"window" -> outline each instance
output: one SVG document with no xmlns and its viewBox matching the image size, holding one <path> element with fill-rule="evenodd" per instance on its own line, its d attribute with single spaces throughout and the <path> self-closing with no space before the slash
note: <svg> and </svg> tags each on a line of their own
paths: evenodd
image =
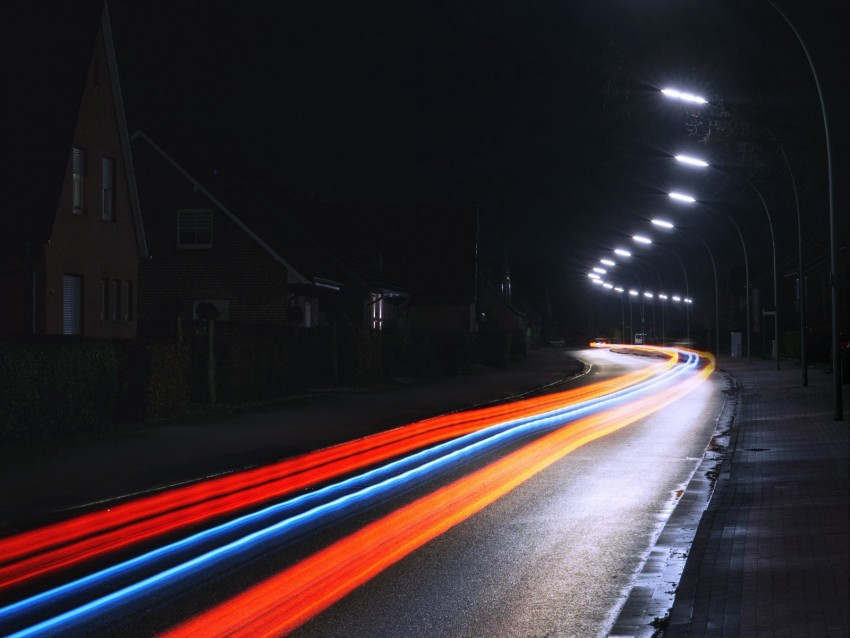
<svg viewBox="0 0 850 638">
<path fill-rule="evenodd" d="M 62 333 L 65 335 L 77 335 L 81 333 L 82 277 L 75 275 L 69 275 L 67 274 L 63 276 L 63 300 Z"/>
<path fill-rule="evenodd" d="M 109 280 L 104 278 L 100 279 L 100 288 L 101 302 L 100 317 L 101 321 L 106 321 L 109 316 Z"/>
<path fill-rule="evenodd" d="M 208 248 L 212 247 L 212 210 L 194 209 L 192 210 L 182 210 L 178 211 L 178 246 L 183 247 L 204 248 Z"/>
<path fill-rule="evenodd" d="M 134 320 L 134 316 L 133 281 L 123 281 L 123 300 L 122 304 L 123 314 L 123 321 L 130 322 Z"/>
<path fill-rule="evenodd" d="M 72 212 L 75 214 L 85 214 L 85 194 L 87 167 L 87 154 L 86 150 L 79 147 L 73 147 L 72 156 Z"/>
<path fill-rule="evenodd" d="M 120 314 L 120 310 L 119 306 L 120 300 L 120 280 L 112 280 L 109 303 L 109 316 L 111 321 L 117 321 Z"/>
<path fill-rule="evenodd" d="M 373 293 L 371 296 L 372 299 L 371 304 L 371 324 L 373 329 L 381 330 L 384 319 L 384 307 L 383 303 L 384 299 L 383 295 Z"/>
<path fill-rule="evenodd" d="M 102 219 L 109 221 L 114 220 L 114 190 L 113 186 L 114 180 L 114 160 L 107 157 L 102 157 Z"/>
</svg>

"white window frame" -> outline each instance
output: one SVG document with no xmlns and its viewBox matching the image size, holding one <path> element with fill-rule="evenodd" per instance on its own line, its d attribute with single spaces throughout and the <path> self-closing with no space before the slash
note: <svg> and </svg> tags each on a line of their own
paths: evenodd
<svg viewBox="0 0 850 638">
<path fill-rule="evenodd" d="M 199 249 L 211 248 L 213 244 L 213 211 L 209 209 L 180 209 L 177 215 L 177 244 L 178 248 Z M 190 234 L 194 236 L 194 241 L 183 241 Z M 202 239 L 209 239 L 206 242 L 197 240 L 200 234 Z M 202 237 L 205 232 L 209 237 Z"/>
<path fill-rule="evenodd" d="M 382 330 L 384 318 L 384 307 L 383 303 L 384 299 L 384 295 L 380 293 L 373 293 L 371 296 L 371 325 L 374 330 Z"/>
</svg>

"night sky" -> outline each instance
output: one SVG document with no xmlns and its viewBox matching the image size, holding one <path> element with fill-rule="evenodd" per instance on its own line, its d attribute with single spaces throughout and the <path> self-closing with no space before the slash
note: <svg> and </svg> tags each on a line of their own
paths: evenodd
<svg viewBox="0 0 850 638">
<path fill-rule="evenodd" d="M 109 5 L 130 128 L 141 128 L 179 159 L 181 148 L 197 150 L 281 193 L 337 201 L 475 201 L 480 205 L 482 265 L 544 258 L 571 273 L 645 224 L 652 215 L 681 216 L 664 194 L 673 184 L 689 184 L 735 213 L 758 250 L 765 222 L 747 194 L 716 179 L 684 174 L 668 157 L 683 148 L 719 158 L 760 181 L 775 207 L 780 244 L 794 248 L 796 226 L 776 147 L 743 154 L 730 132 L 702 142 L 688 132 L 688 110 L 663 99 L 658 90 L 668 84 L 688 87 L 770 127 L 784 142 L 805 197 L 812 241 L 826 243 L 825 154 L 819 108 L 809 68 L 794 35 L 766 1 L 640 0 L 507 2 L 461 1 L 326 2 L 224 1 L 191 2 L 114 0 Z M 789 13 L 811 49 L 829 100 L 841 192 L 837 204 L 847 210 L 847 2 L 836 0 L 801 4 Z M 688 224 L 723 250 L 730 230 L 689 218 Z"/>
</svg>

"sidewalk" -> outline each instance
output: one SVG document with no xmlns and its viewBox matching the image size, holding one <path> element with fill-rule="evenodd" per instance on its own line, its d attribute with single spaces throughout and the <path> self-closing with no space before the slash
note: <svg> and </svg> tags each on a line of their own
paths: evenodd
<svg viewBox="0 0 850 638">
<path fill-rule="evenodd" d="M 733 377 L 738 393 L 738 407 L 731 438 L 713 496 L 700 521 L 669 616 L 662 638 L 699 637 L 850 637 L 850 441 L 848 431 L 847 385 L 844 389 L 844 421 L 834 421 L 830 373 L 810 368 L 808 387 L 802 387 L 800 367 L 784 361 L 782 370 L 775 371 L 773 362 L 722 358 L 717 368 Z"/>
</svg>

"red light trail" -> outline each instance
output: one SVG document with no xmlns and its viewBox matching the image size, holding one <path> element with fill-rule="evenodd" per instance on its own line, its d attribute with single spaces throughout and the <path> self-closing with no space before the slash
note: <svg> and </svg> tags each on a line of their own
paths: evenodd
<svg viewBox="0 0 850 638">
<path fill-rule="evenodd" d="M 685 396 L 710 375 L 714 368 L 713 361 L 697 374 L 671 387 L 636 400 L 575 421 L 537 440 L 481 469 L 387 515 L 235 597 L 163 634 L 167 638 L 229 636 L 278 636 L 293 630 L 386 568 L 437 536 L 463 521 L 561 458 L 589 442 L 626 426 Z"/>
<path fill-rule="evenodd" d="M 505 404 L 435 417 L 262 467 L 197 483 L 133 501 L 0 540 L 0 590 L 75 564 L 167 534 L 201 524 L 212 519 L 271 501 L 351 472 L 506 420 L 541 414 L 556 407 L 566 406 L 606 395 L 641 382 L 674 366 L 678 355 L 673 351 L 664 351 L 665 360 L 616 378 L 565 391 Z"/>
</svg>

